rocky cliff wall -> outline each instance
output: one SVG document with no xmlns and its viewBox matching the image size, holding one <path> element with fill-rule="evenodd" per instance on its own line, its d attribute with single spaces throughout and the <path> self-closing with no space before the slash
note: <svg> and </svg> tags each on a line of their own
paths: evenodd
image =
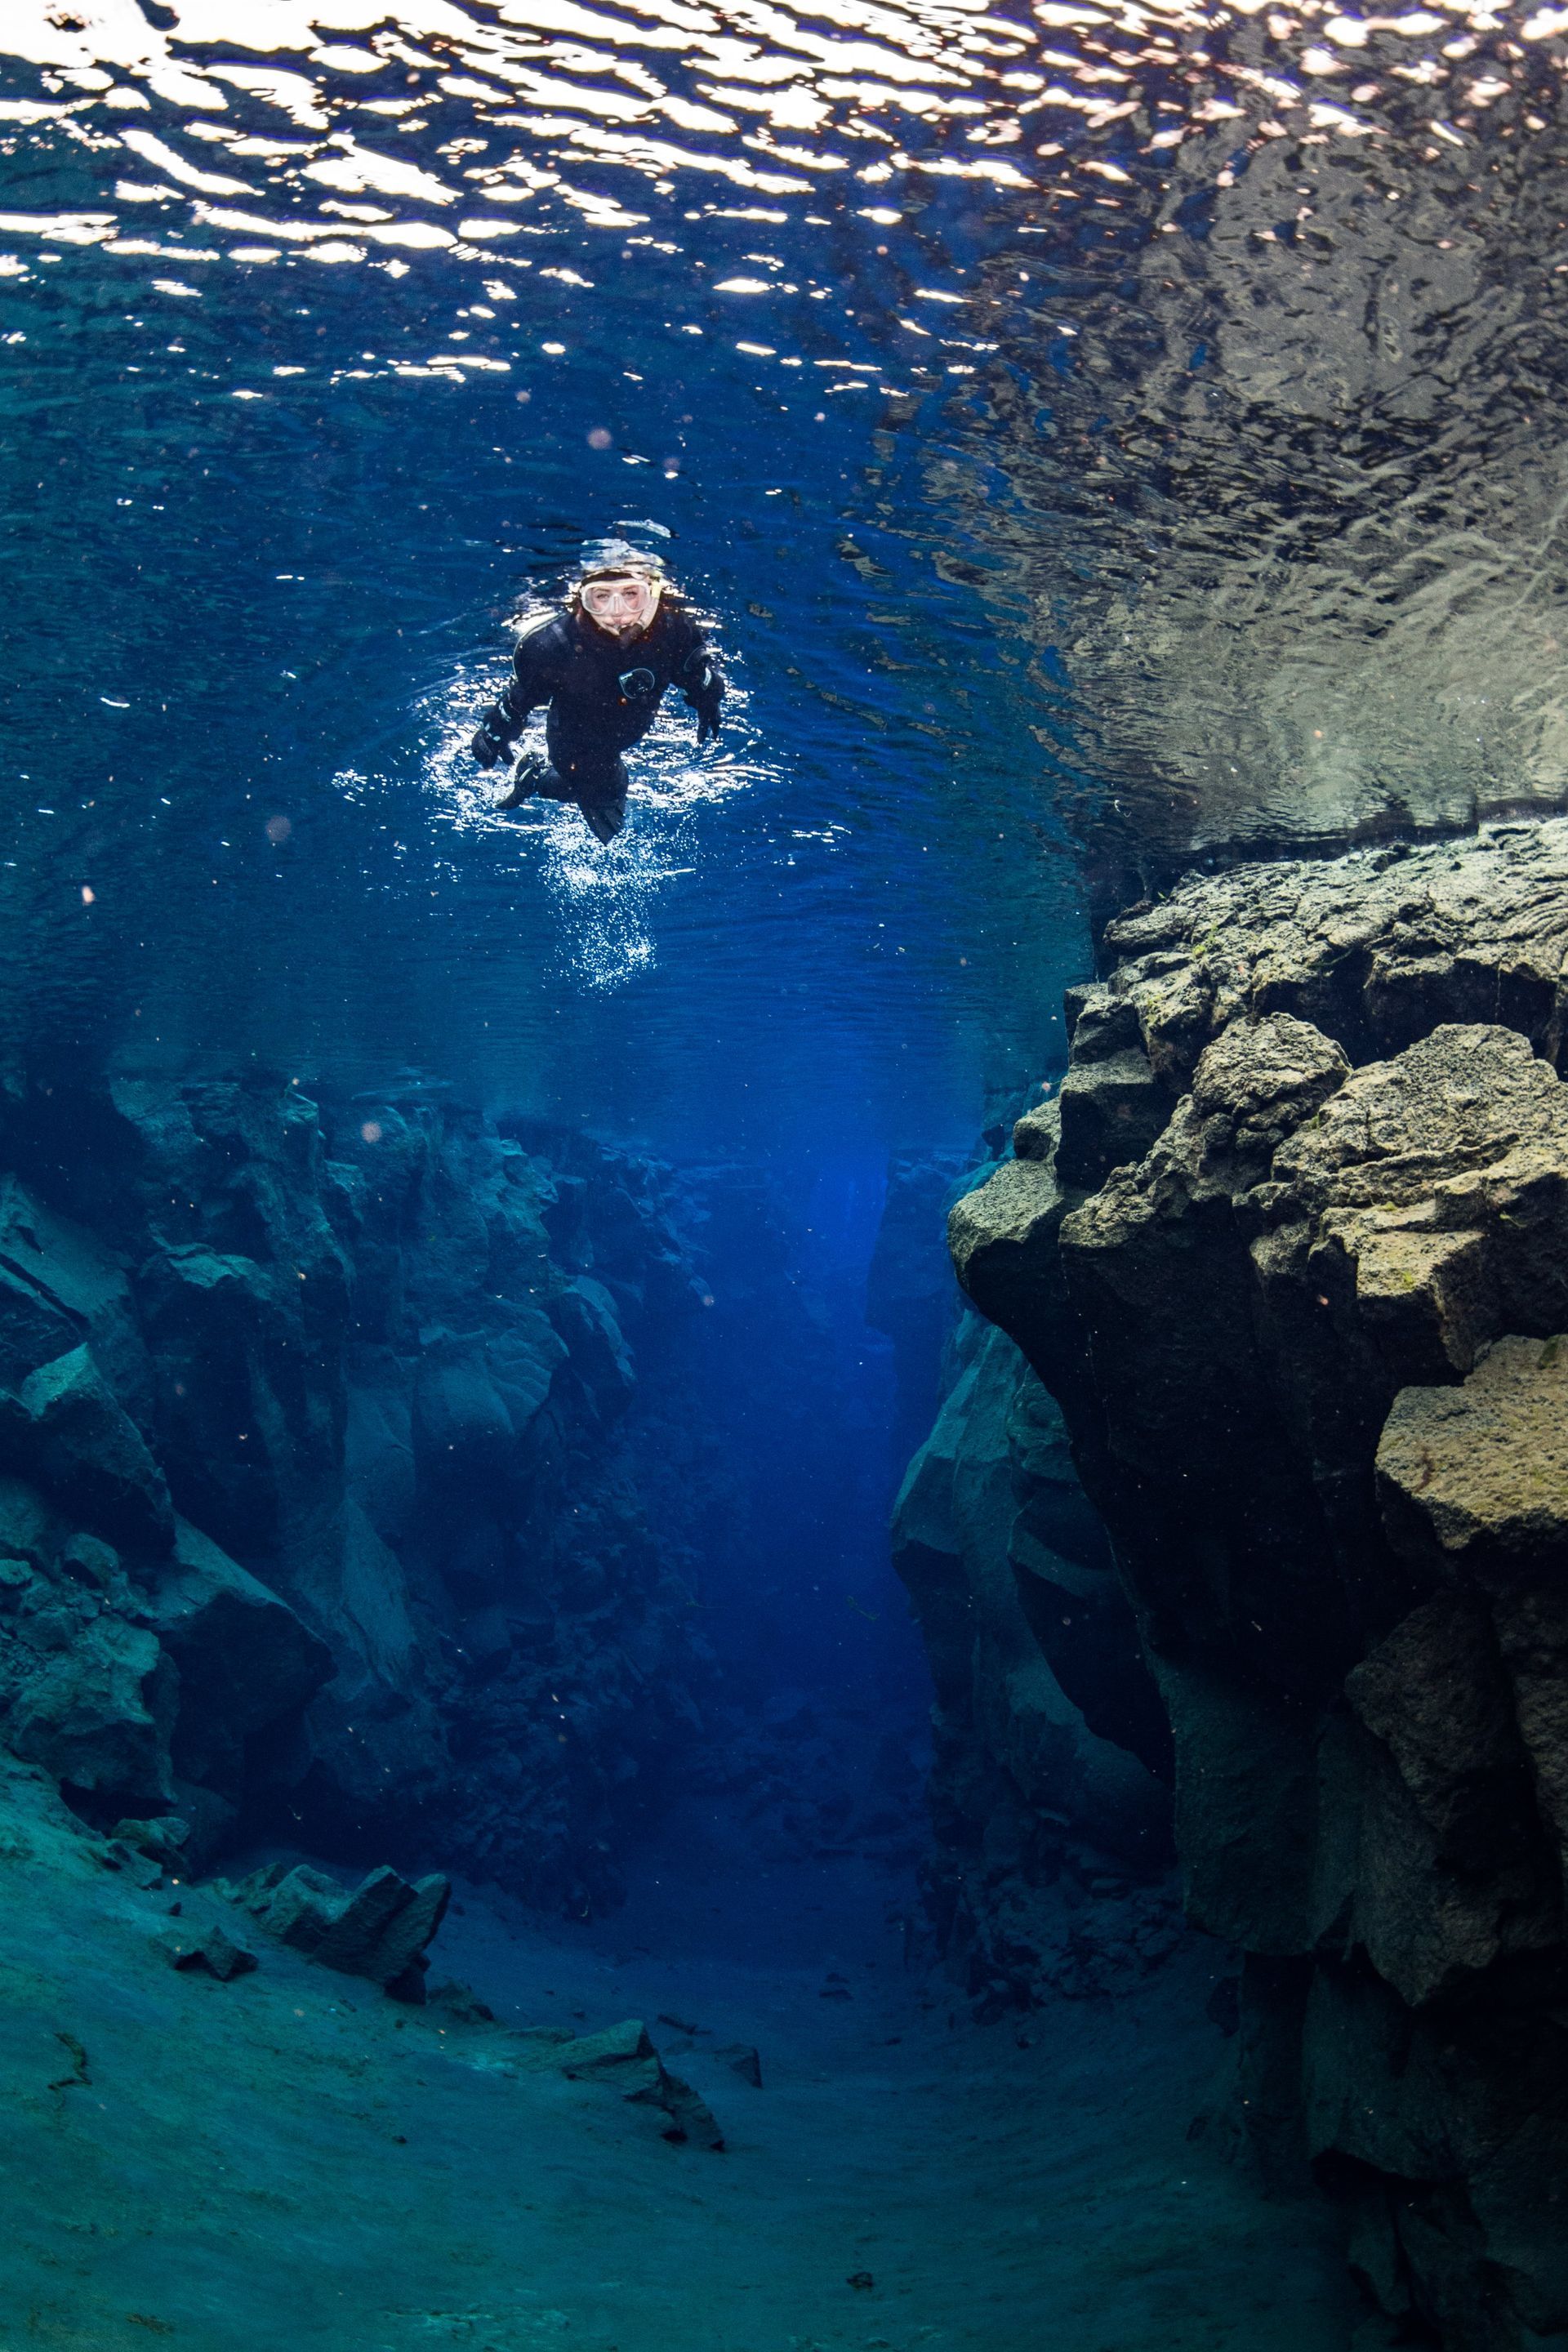
<svg viewBox="0 0 1568 2352">
<path fill-rule="evenodd" d="M 645 1162 L 539 1129 L 510 1135 L 421 1091 L 321 1108 L 279 1080 L 47 1090 L 8 1105 L 0 1137 L 0 1732 L 91 1821 L 179 1814 L 199 1857 L 262 1830 L 341 1855 L 441 1853 L 533 1898 L 584 1910 L 615 1896 L 617 1849 L 646 1815 L 649 1782 L 692 1732 L 709 1665 L 675 1505 L 699 1432 L 658 1377 L 661 1339 L 698 1296 L 661 1172 Z M 668 1507 L 656 1539 L 642 1498 L 658 1482 Z"/>
<path fill-rule="evenodd" d="M 1105 981 L 1069 993 L 1073 1059 L 1056 1102 L 1018 1122 L 1015 1157 L 952 1212 L 950 1244 L 969 1297 L 1017 1344 L 1062 1411 L 1084 1489 L 1103 1519 L 1174 1735 L 1176 1840 L 1192 1918 L 1244 1950 L 1241 2113 L 1270 2165 L 1308 2158 L 1347 2214 L 1352 2265 L 1391 2341 L 1434 2340 L 1451 2352 L 1508 2352 L 1568 2342 L 1568 1477 L 1562 1436 L 1568 1333 L 1567 824 L 1501 825 L 1467 842 L 1196 877 L 1110 926 Z"/>
</svg>

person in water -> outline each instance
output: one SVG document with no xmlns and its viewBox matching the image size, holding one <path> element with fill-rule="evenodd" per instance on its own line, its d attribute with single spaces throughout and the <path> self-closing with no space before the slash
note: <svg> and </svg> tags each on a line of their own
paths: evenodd
<svg viewBox="0 0 1568 2352">
<path fill-rule="evenodd" d="M 608 844 L 625 826 L 628 777 L 622 753 L 649 731 L 668 688 L 678 683 L 696 715 L 698 744 L 718 737 L 724 680 L 701 627 L 669 588 L 659 559 L 618 540 L 592 542 L 584 551 L 581 574 L 563 607 L 529 620 L 513 656 L 513 676 L 472 737 L 471 754 L 487 770 L 505 756 L 532 710 L 546 707 L 546 757 L 520 757 L 498 810 L 514 810 L 533 795 L 575 803 L 599 842 Z"/>
</svg>

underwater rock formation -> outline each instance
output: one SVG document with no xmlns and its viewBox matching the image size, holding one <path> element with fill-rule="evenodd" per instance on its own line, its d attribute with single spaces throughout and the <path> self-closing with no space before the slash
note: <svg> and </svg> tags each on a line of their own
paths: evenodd
<svg viewBox="0 0 1568 2352">
<path fill-rule="evenodd" d="M 578 1912 L 615 1895 L 615 1843 L 638 1810 L 644 1779 L 700 1722 L 693 1690 L 706 1671 L 689 1591 L 648 1531 L 633 1471 L 679 1401 L 642 1392 L 638 1364 L 694 1295 L 690 1270 L 652 1165 L 541 1129 L 516 1133 L 420 1096 L 320 1108 L 294 1086 L 261 1076 L 181 1085 L 136 1081 L 14 1100 L 0 1125 L 0 1736 L 48 1771 L 91 1822 L 181 1816 L 198 1867 L 239 1830 L 277 1825 L 344 1856 L 426 1849 Z"/>
<path fill-rule="evenodd" d="M 951 1271 L 932 1240 L 942 1230 L 946 1208 L 966 1171 L 956 1153 L 899 1151 L 889 1156 L 883 1208 L 867 1277 L 866 1320 L 891 1341 L 898 1396 L 897 1430 L 899 1458 L 907 1459 L 930 1427 L 940 1403 L 943 1349 L 957 1311 L 958 1302 Z"/>
<path fill-rule="evenodd" d="M 1393 2330 L 1426 2332 L 1451 2352 L 1517 2352 L 1568 2330 L 1568 1937 L 1563 1911 L 1568 1795 L 1568 1592 L 1562 1411 L 1568 1326 L 1568 1087 L 1563 1084 L 1568 823 L 1500 825 L 1468 842 L 1197 876 L 1109 927 L 1105 981 L 1068 993 L 1073 1059 L 1058 1103 L 1018 1122 L 1015 1157 L 952 1212 L 951 1249 L 969 1297 L 1016 1343 L 1063 1412 L 1085 1491 L 1103 1519 L 1174 1735 L 1177 1843 L 1190 1916 L 1242 1949 L 1241 2113 L 1270 2166 L 1308 2158 L 1348 2214 L 1354 2272 Z"/>
<path fill-rule="evenodd" d="M 373 1872 L 358 1888 L 349 1891 L 310 1866 L 273 1863 L 235 1884 L 215 1881 L 216 1891 L 247 1910 L 283 1942 L 329 1969 L 374 1980 L 395 1998 L 423 2007 L 428 1946 L 443 1920 L 451 1896 L 450 1880 L 435 1873 L 411 1885 L 388 1867 Z"/>
<path fill-rule="evenodd" d="M 924 1867 L 926 1902 L 942 1950 L 984 2014 L 1058 1990 L 1075 1995 L 1120 1990 L 1166 1956 L 1177 1937 L 1170 1890 L 1169 1738 L 1100 1523 L 1077 1480 L 1058 1410 L 1012 1341 L 969 1314 L 956 1337 L 953 1381 L 931 1434 L 911 1463 L 893 1513 L 893 1551 L 925 1642 L 935 1687 L 931 1804 L 935 1851 Z"/>
</svg>

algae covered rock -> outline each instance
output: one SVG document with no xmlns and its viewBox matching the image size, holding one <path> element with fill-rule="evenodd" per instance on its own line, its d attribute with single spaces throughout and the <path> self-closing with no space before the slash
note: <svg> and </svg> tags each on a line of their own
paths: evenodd
<svg viewBox="0 0 1568 2352">
<path fill-rule="evenodd" d="M 1536 1812 L 1554 1842 L 1559 1867 L 1568 1872 L 1568 1455 L 1563 1408 L 1568 1398 L 1568 1341 L 1555 1334 L 1543 1341 L 1510 1334 L 1487 1349 L 1461 1388 L 1405 1390 L 1395 1401 L 1378 1447 L 1377 1473 L 1385 1521 L 1394 1544 L 1456 1588 L 1449 1608 L 1466 1607 L 1483 1627 L 1472 1654 L 1492 1658 L 1514 1745 L 1513 1822 Z M 1478 1834 L 1508 1843 L 1495 1807 Z M 1452 1749 L 1463 1718 L 1442 1727 L 1445 1750 Z"/>
<path fill-rule="evenodd" d="M 1493 1581 L 1568 1563 L 1568 1337 L 1555 1334 L 1542 1340 L 1511 1334 L 1487 1348 L 1461 1388 L 1407 1389 L 1395 1399 L 1379 1442 L 1376 1466 L 1384 1515 L 1397 1542 L 1450 1573 L 1464 1571 Z"/>
</svg>

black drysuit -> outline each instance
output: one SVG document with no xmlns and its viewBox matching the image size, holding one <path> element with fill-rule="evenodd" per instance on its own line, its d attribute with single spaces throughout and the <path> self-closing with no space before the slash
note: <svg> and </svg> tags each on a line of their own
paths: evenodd
<svg viewBox="0 0 1568 2352">
<path fill-rule="evenodd" d="M 596 835 L 605 842 L 622 828 L 628 779 L 621 753 L 648 732 L 668 688 L 676 683 L 699 717 L 699 740 L 716 730 L 725 684 L 700 625 L 679 604 L 666 595 L 646 632 L 624 640 L 598 627 L 584 611 L 570 608 L 546 616 L 526 628 L 513 654 L 513 677 L 482 720 L 472 749 L 486 767 L 505 753 L 533 710 L 548 705 L 546 737 L 549 763 L 531 787 L 546 797 L 575 802 Z"/>
</svg>

